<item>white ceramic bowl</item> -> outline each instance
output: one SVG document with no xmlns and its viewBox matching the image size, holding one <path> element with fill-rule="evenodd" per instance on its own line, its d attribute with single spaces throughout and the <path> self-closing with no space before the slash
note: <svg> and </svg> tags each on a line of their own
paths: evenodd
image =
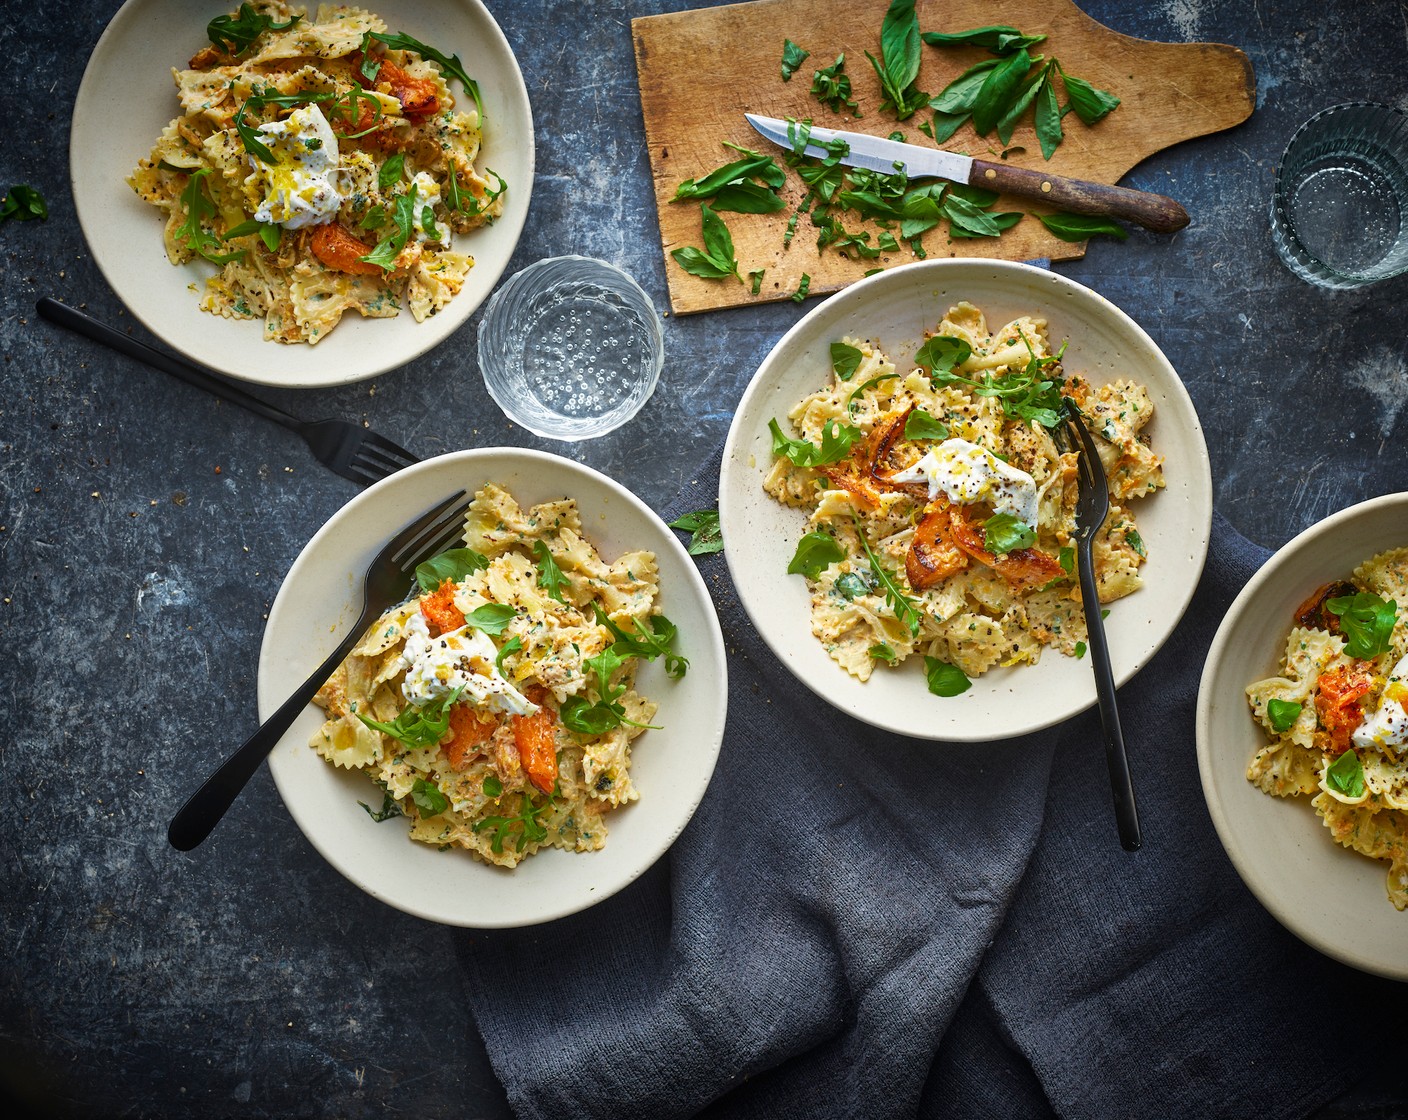
<svg viewBox="0 0 1408 1120">
<path fill-rule="evenodd" d="M 325 524 L 298 556 L 274 601 L 262 644 L 258 678 L 259 717 L 267 718 L 287 696 L 291 683 L 306 680 L 360 610 L 363 572 L 381 546 L 410 519 L 461 488 L 471 492 L 491 480 L 507 488 L 523 505 L 568 497 L 577 499 L 586 534 L 609 559 L 635 547 L 653 550 L 659 562 L 661 608 L 680 629 L 675 647 L 691 661 L 685 677 L 671 681 L 659 661 L 640 666 L 638 687 L 658 703 L 657 730 L 646 731 L 634 744 L 632 774 L 641 799 L 612 814 L 606 847 L 590 854 L 545 849 L 509 871 L 479 863 L 466 851 L 440 851 L 409 839 L 403 819 L 374 823 L 358 802 L 380 805 L 379 792 L 367 777 L 331 767 L 306 744 L 322 722 L 322 712 L 310 705 L 269 756 L 274 781 L 291 814 L 310 841 L 338 871 L 381 901 L 429 920 L 465 927 L 508 927 L 544 922 L 585 908 L 620 890 L 652 865 L 684 829 L 708 786 L 722 741 L 727 699 L 724 645 L 713 605 L 695 565 L 671 530 L 631 492 L 595 470 L 546 453 L 512 449 L 478 449 L 440 456 L 404 470 L 360 493 Z"/>
<path fill-rule="evenodd" d="M 823 302 L 796 324 L 769 353 L 742 398 L 726 441 L 720 491 L 720 512 L 729 568 L 749 617 L 782 663 L 823 700 L 869 724 L 916 738 L 965 742 L 1003 739 L 1051 726 L 1094 705 L 1096 696 L 1090 661 L 1046 651 L 1037 665 L 992 669 L 956 698 L 930 695 L 918 657 L 893 670 L 878 668 L 865 685 L 834 663 L 811 633 L 806 581 L 785 571 L 804 530 L 805 513 L 780 506 L 761 487 L 772 460 L 769 419 L 783 423 L 792 405 L 830 380 L 829 344 L 848 334 L 874 339 L 901 370 L 952 305 L 966 299 L 984 312 L 993 328 L 1025 313 L 1045 318 L 1053 347 L 1068 341 L 1063 367 L 1098 384 L 1126 375 L 1147 387 L 1157 412 L 1148 428 L 1155 452 L 1165 458 L 1166 489 L 1131 506 L 1148 552 L 1143 589 L 1113 605 L 1106 624 L 1116 682 L 1127 681 L 1152 657 L 1177 624 L 1193 594 L 1205 558 L 1213 505 L 1207 449 L 1192 402 L 1173 368 L 1151 339 L 1125 314 L 1091 289 L 1044 269 L 1010 262 L 954 259 L 904 265 L 861 281 Z"/>
<path fill-rule="evenodd" d="M 1235 868 L 1258 899 L 1287 929 L 1318 950 L 1359 969 L 1399 980 L 1408 980 L 1408 912 L 1396 911 L 1386 896 L 1387 865 L 1338 846 L 1305 798 L 1281 799 L 1264 794 L 1245 778 L 1247 766 L 1267 737 L 1253 719 L 1244 693 L 1247 685 L 1277 674 L 1296 608 L 1324 583 L 1348 578 L 1358 564 L 1383 550 L 1408 545 L 1408 493 L 1397 493 L 1352 506 L 1310 527 L 1279 549 L 1241 591 L 1224 618 L 1213 641 L 1201 679 L 1196 720 L 1197 755 L 1204 794 L 1215 828 Z"/>
<path fill-rule="evenodd" d="M 125 180 L 179 110 L 171 69 L 184 67 L 191 55 L 209 42 L 205 27 L 212 17 L 238 9 L 237 0 L 127 0 L 101 36 L 87 65 L 75 102 L 70 143 L 70 173 L 77 216 L 97 265 L 129 310 L 157 337 L 192 360 L 237 379 L 288 388 L 323 387 L 358 381 L 398 368 L 450 337 L 484 301 L 507 266 L 526 219 L 534 172 L 534 141 L 531 109 L 521 72 L 502 32 L 480 0 L 377 0 L 369 5 L 389 26 L 461 59 L 468 74 L 480 84 L 486 120 L 478 166 L 498 172 L 508 184 L 504 213 L 493 225 L 456 238 L 455 246 L 476 259 L 463 288 L 440 313 L 418 324 L 406 309 L 394 319 L 365 319 L 351 312 L 317 346 L 265 342 L 261 320 L 229 320 L 199 310 L 199 291 L 216 267 L 201 261 L 173 267 L 165 256 L 161 212 L 140 200 Z M 466 94 L 453 82 L 457 100 Z"/>
</svg>

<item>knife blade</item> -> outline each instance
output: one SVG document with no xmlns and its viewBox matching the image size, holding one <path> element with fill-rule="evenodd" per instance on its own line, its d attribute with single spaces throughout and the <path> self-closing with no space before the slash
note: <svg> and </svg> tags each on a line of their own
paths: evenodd
<svg viewBox="0 0 1408 1120">
<path fill-rule="evenodd" d="M 1069 213 L 1125 219 L 1157 233 L 1172 233 L 1188 225 L 1189 215 L 1177 201 L 1162 195 L 1066 177 L 989 161 L 939 149 L 932 149 L 866 134 L 812 126 L 804 154 L 824 159 L 834 154 L 828 146 L 843 141 L 849 150 L 838 159 L 841 164 L 891 174 L 902 172 L 911 179 L 939 178 L 1042 202 Z M 756 131 L 779 146 L 794 150 L 797 124 L 745 112 L 745 118 Z"/>
</svg>

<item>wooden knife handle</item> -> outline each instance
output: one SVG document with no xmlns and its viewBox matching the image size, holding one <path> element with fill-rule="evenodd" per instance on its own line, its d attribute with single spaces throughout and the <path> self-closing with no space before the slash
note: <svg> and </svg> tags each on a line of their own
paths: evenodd
<svg viewBox="0 0 1408 1120">
<path fill-rule="evenodd" d="M 969 182 L 973 185 L 1047 203 L 1060 210 L 1084 215 L 1105 216 L 1127 220 L 1155 232 L 1172 233 L 1189 225 L 1189 215 L 1177 201 L 1161 195 L 1054 175 L 1006 164 L 974 159 Z"/>
</svg>

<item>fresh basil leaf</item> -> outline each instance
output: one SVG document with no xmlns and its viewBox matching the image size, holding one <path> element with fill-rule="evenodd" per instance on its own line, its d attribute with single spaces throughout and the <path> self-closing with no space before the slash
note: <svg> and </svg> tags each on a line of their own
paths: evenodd
<svg viewBox="0 0 1408 1120">
<path fill-rule="evenodd" d="M 748 150 L 745 157 L 723 165 L 698 180 L 688 179 L 678 185 L 672 201 L 711 198 L 726 186 L 738 184 L 753 178 L 762 178 L 767 185 L 775 187 L 780 186 L 785 182 L 785 174 L 772 157 Z"/>
<path fill-rule="evenodd" d="M 1074 656 L 1078 659 L 1082 659 L 1087 651 L 1087 643 L 1084 641 L 1077 641 L 1074 647 Z"/>
<path fill-rule="evenodd" d="M 488 797 L 497 799 L 503 795 L 504 788 L 500 779 L 494 775 L 487 775 L 484 780 L 482 786 L 483 793 Z"/>
<path fill-rule="evenodd" d="M 1136 553 L 1142 558 L 1147 558 L 1146 548 L 1141 536 L 1135 529 L 1129 529 L 1125 535 L 1125 540 Z"/>
<path fill-rule="evenodd" d="M 845 555 L 841 547 L 834 537 L 822 532 L 809 532 L 799 540 L 794 556 L 787 568 L 788 574 L 801 574 L 808 579 L 815 580 L 828 567 L 843 560 Z"/>
<path fill-rule="evenodd" d="M 375 823 L 380 823 L 392 818 L 405 816 L 397 800 L 385 785 L 378 782 L 383 791 L 383 802 L 380 810 L 373 811 L 365 802 L 357 802 Z"/>
<path fill-rule="evenodd" d="M 945 424 L 922 409 L 916 408 L 910 411 L 905 423 L 903 437 L 907 440 L 943 440 L 949 437 L 949 430 Z"/>
<path fill-rule="evenodd" d="M 1278 698 L 1270 698 L 1267 703 L 1267 716 L 1272 729 L 1278 733 L 1284 733 L 1292 728 L 1303 710 L 1303 704 L 1282 700 Z"/>
<path fill-rule="evenodd" d="M 514 636 L 499 650 L 495 658 L 495 666 L 500 675 L 505 675 L 504 661 L 508 656 L 522 651 L 523 645 L 520 637 Z"/>
<path fill-rule="evenodd" d="M 748 273 L 751 284 L 750 291 L 752 295 L 759 295 L 766 269 L 762 269 L 753 270 Z"/>
<path fill-rule="evenodd" d="M 49 216 L 46 201 L 38 190 L 30 186 L 22 184 L 16 184 L 11 186 L 0 206 L 0 222 L 10 219 L 25 221 L 36 219 L 45 220 Z"/>
<path fill-rule="evenodd" d="M 727 227 L 707 203 L 701 203 L 701 217 L 704 246 L 703 252 L 693 247 L 685 247 L 672 250 L 672 256 L 688 273 L 706 278 L 738 277 L 741 282 L 734 253 L 733 241 Z"/>
<path fill-rule="evenodd" d="M 1121 99 L 1109 92 L 1098 89 L 1085 80 L 1069 75 L 1062 67 L 1061 75 L 1068 99 L 1069 106 L 1086 125 L 1093 125 L 1110 113 L 1121 103 Z"/>
<path fill-rule="evenodd" d="M 809 56 L 810 52 L 803 49 L 789 39 L 785 39 L 781 59 L 781 77 L 784 82 L 789 81 L 795 72 Z"/>
<path fill-rule="evenodd" d="M 984 85 L 991 73 L 1004 62 L 1000 59 L 989 59 L 977 63 L 963 72 L 930 101 L 930 107 L 943 116 L 971 114 Z"/>
<path fill-rule="evenodd" d="M 1063 571 L 1069 575 L 1074 573 L 1076 560 L 1075 549 L 1070 546 L 1062 546 L 1058 553 L 1058 561 Z"/>
<path fill-rule="evenodd" d="M 418 777 L 414 782 L 411 793 L 412 801 L 424 815 L 434 816 L 445 812 L 449 807 L 449 801 L 435 785 Z"/>
<path fill-rule="evenodd" d="M 972 107 L 972 123 L 979 135 L 985 136 L 993 130 L 997 123 L 1007 113 L 1023 79 L 1032 65 L 1032 60 L 1024 48 L 1015 54 L 1002 60 L 987 76 Z"/>
<path fill-rule="evenodd" d="M 950 138 L 964 123 L 970 119 L 971 114 L 967 112 L 957 113 L 950 113 L 936 112 L 931 122 L 927 124 L 926 132 L 936 144 L 941 144 Z"/>
<path fill-rule="evenodd" d="M 938 373 L 948 371 L 968 360 L 972 353 L 970 344 L 959 337 L 937 335 L 931 337 L 921 346 L 914 359 L 916 365 L 925 370 L 932 377 Z"/>
<path fill-rule="evenodd" d="M 925 654 L 924 660 L 927 685 L 929 693 L 943 697 L 954 697 L 968 690 L 971 686 L 971 681 L 958 667 Z"/>
<path fill-rule="evenodd" d="M 1018 549 L 1031 547 L 1036 541 L 1036 531 L 1029 525 L 1006 512 L 993 515 L 983 523 L 986 550 L 996 554 L 1003 554 Z"/>
<path fill-rule="evenodd" d="M 425 593 L 434 594 L 446 580 L 457 583 L 475 572 L 486 569 L 489 564 L 488 559 L 476 551 L 466 548 L 450 549 L 422 563 L 415 569 L 415 579 Z"/>
<path fill-rule="evenodd" d="M 923 32 L 922 41 L 935 47 L 976 46 L 985 48 L 999 55 L 1009 54 L 1017 50 L 1037 45 L 1047 39 L 1045 35 L 1026 35 L 1018 29 L 1004 25 L 992 25 L 954 33 Z"/>
<path fill-rule="evenodd" d="M 1044 66 L 1035 70 L 1025 78 L 1010 107 L 997 123 L 996 129 L 999 140 L 1004 146 L 1009 143 L 1017 122 L 1038 95 L 1043 84 L 1050 80 L 1051 62 Z"/>
<path fill-rule="evenodd" d="M 839 380 L 848 381 L 855 373 L 864 357 L 862 351 L 858 348 L 842 342 L 832 342 L 830 346 L 830 358 L 833 372 Z"/>
<path fill-rule="evenodd" d="M 687 246 L 673 249 L 670 254 L 685 272 L 707 279 L 721 279 L 733 275 L 732 269 L 717 263 L 703 251 L 693 246 Z"/>
<path fill-rule="evenodd" d="M 713 196 L 712 205 L 716 211 L 758 214 L 774 213 L 786 208 L 787 203 L 777 192 L 751 181 L 725 185 Z"/>
<path fill-rule="evenodd" d="M 937 225 L 942 218 L 941 195 L 937 198 L 931 195 L 923 195 L 911 198 L 907 196 L 901 206 L 902 217 L 900 227 L 900 236 L 907 239 L 916 237 Z"/>
<path fill-rule="evenodd" d="M 1350 748 L 1344 751 L 1326 768 L 1324 776 L 1326 787 L 1346 797 L 1358 799 L 1363 796 L 1366 788 L 1361 760 L 1354 749 Z"/>
<path fill-rule="evenodd" d="M 1371 592 L 1357 592 L 1356 594 L 1327 600 L 1325 606 L 1333 614 L 1339 617 L 1341 631 L 1346 640 L 1345 653 L 1351 657 L 1364 660 L 1373 659 L 1388 649 L 1397 617 L 1397 605 L 1393 600 L 1386 601 Z"/>
<path fill-rule="evenodd" d="M 490 636 L 499 636 L 516 615 L 514 607 L 501 604 L 489 603 L 479 607 L 466 616 L 466 624 L 479 630 Z"/>
<path fill-rule="evenodd" d="M 555 561 L 550 550 L 545 541 L 540 539 L 535 541 L 532 552 L 539 569 L 537 585 L 546 590 L 549 596 L 560 603 L 567 603 L 560 590 L 570 582 Z"/>
<path fill-rule="evenodd" d="M 247 50 L 265 31 L 282 31 L 293 27 L 300 22 L 302 16 L 294 16 L 285 23 L 276 23 L 269 15 L 256 11 L 251 3 L 243 2 L 235 15 L 221 15 L 214 18 L 207 24 L 207 35 L 212 44 L 232 55 L 237 56 Z"/>
<path fill-rule="evenodd" d="M 943 203 L 944 214 L 955 228 L 978 236 L 1000 236 L 1004 228 L 996 222 L 991 214 L 959 196 L 950 194 Z"/>
<path fill-rule="evenodd" d="M 691 538 L 686 551 L 691 555 L 702 555 L 720 552 L 724 549 L 719 512 L 715 508 L 690 512 L 669 523 L 670 527 L 691 533 Z"/>
<path fill-rule="evenodd" d="M 868 654 L 872 659 L 893 665 L 899 658 L 895 651 L 888 643 L 879 642 L 869 647 Z"/>
<path fill-rule="evenodd" d="M 1045 159 L 1049 160 L 1063 139 L 1061 116 L 1053 84 L 1048 80 L 1042 84 L 1035 102 L 1035 129 Z"/>
<path fill-rule="evenodd" d="M 378 171 L 378 189 L 384 193 L 404 178 L 404 154 L 396 153 L 388 158 Z"/>
<path fill-rule="evenodd" d="M 918 18 L 915 9 L 915 0 L 892 0 L 882 21 L 880 41 L 883 60 L 884 74 L 891 89 L 899 93 L 901 102 L 904 90 L 918 77 L 921 61 L 921 44 Z"/>
<path fill-rule="evenodd" d="M 1122 241 L 1128 237 L 1128 231 L 1112 219 L 1093 216 L 1062 213 L 1036 215 L 1043 225 L 1052 233 L 1062 240 L 1070 242 L 1079 242 L 1098 235 L 1107 235 Z"/>
<path fill-rule="evenodd" d="M 992 226 L 997 228 L 999 234 L 1015 225 L 1025 216 L 1023 211 L 997 213 L 985 212 L 990 220 Z M 986 236 L 993 236 L 990 232 L 979 233 L 973 232 L 951 223 L 949 234 L 952 239 L 973 239 Z"/>
<path fill-rule="evenodd" d="M 790 297 L 794 302 L 800 303 L 810 294 L 810 288 L 811 278 L 809 274 L 804 272 L 800 278 L 798 288 Z"/>
</svg>

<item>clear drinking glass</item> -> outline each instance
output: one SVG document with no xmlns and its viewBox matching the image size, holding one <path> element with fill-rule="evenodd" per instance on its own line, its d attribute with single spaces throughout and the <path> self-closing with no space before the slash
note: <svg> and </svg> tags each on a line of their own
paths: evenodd
<svg viewBox="0 0 1408 1120">
<path fill-rule="evenodd" d="M 1288 268 L 1307 282 L 1330 288 L 1354 288 L 1408 272 L 1408 114 L 1389 106 L 1363 101 L 1329 107 L 1308 119 L 1293 136 L 1277 170 L 1271 209 L 1271 230 L 1277 252 Z"/>
<path fill-rule="evenodd" d="M 630 276 L 607 262 L 578 255 L 544 259 L 518 272 L 497 289 L 489 301 L 478 333 L 478 359 L 487 389 L 508 417 L 539 436 L 566 441 L 587 439 L 607 433 L 634 417 L 655 389 L 663 363 L 663 336 L 659 316 L 647 295 Z"/>
</svg>

